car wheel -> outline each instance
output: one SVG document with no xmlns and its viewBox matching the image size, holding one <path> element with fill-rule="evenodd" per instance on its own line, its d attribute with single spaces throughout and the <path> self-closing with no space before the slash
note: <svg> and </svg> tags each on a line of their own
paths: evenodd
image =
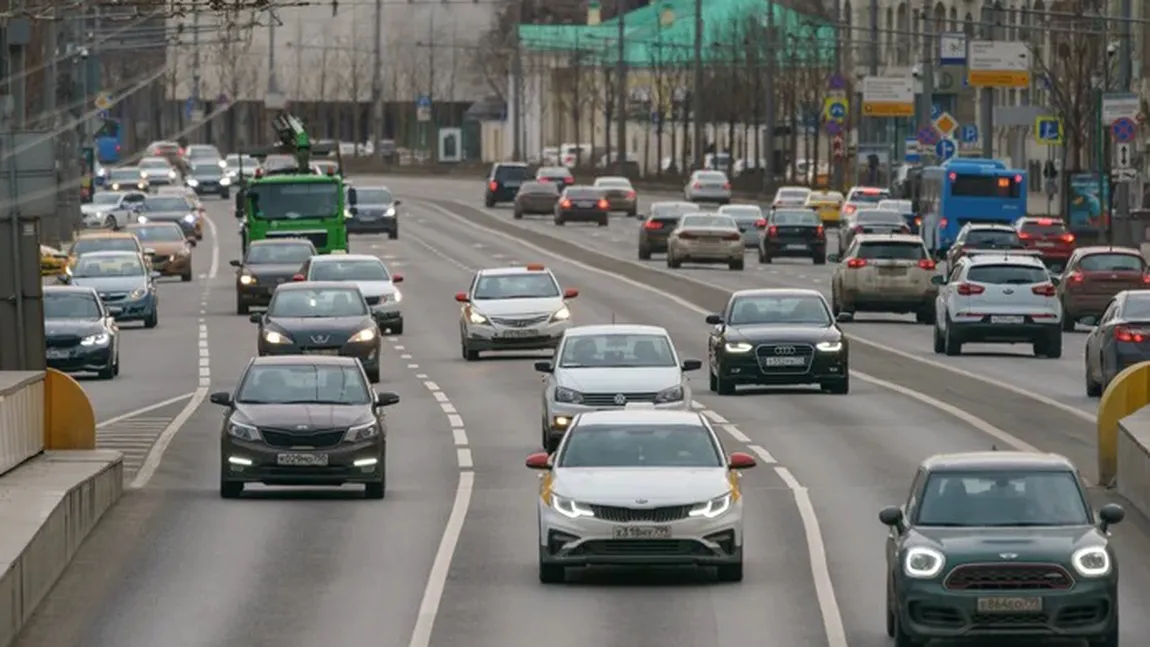
<svg viewBox="0 0 1150 647">
<path fill-rule="evenodd" d="M 187 273 L 181 275 L 181 282 L 191 282 L 193 279 L 193 272 L 189 269 Z"/>
<path fill-rule="evenodd" d="M 607 216 L 602 216 L 598 221 L 598 226 L 601 227 L 607 227 L 609 224 L 609 220 Z"/>
<path fill-rule="evenodd" d="M 397 336 L 402 335 L 404 330 L 404 325 L 401 321 L 401 323 L 395 324 L 388 326 L 388 330 L 389 334 Z"/>
<path fill-rule="evenodd" d="M 561 584 L 565 582 L 566 578 L 566 569 L 564 566 L 545 562 L 540 558 L 538 570 L 539 581 L 544 584 Z"/>
<path fill-rule="evenodd" d="M 716 387 L 715 392 L 720 395 L 734 395 L 736 391 L 736 386 L 733 380 L 724 378 L 721 376 L 716 376 Z"/>
<path fill-rule="evenodd" d="M 638 258 L 641 260 L 650 260 L 652 256 L 651 249 L 640 246 L 638 249 Z"/>
<path fill-rule="evenodd" d="M 116 361 L 114 358 L 110 358 L 107 366 L 100 370 L 97 374 L 99 379 L 103 379 L 105 380 L 114 378 L 117 374 L 116 365 Z"/>
<path fill-rule="evenodd" d="M 470 349 L 464 341 L 461 345 L 461 353 L 463 358 L 467 361 L 477 361 L 479 358 L 479 351 Z"/>
<path fill-rule="evenodd" d="M 375 384 L 380 382 L 380 367 L 376 366 L 377 367 L 371 368 L 366 370 L 367 377 L 371 383 Z"/>
<path fill-rule="evenodd" d="M 677 269 L 681 267 L 682 261 L 676 257 L 671 256 L 668 252 L 667 261 L 667 266 L 673 269 Z"/>
<path fill-rule="evenodd" d="M 740 271 L 744 270 L 745 265 L 745 261 L 743 258 L 739 258 L 733 260 L 728 263 L 729 269 L 733 271 Z"/>
<path fill-rule="evenodd" d="M 823 253 L 812 256 L 812 260 L 814 265 L 826 265 L 826 255 L 824 251 Z"/>
<path fill-rule="evenodd" d="M 895 612 L 894 625 L 894 647 L 922 647 L 923 641 L 912 636 L 903 629 L 900 616 Z"/>
<path fill-rule="evenodd" d="M 115 356 L 113 368 L 113 376 L 115 377 L 119 376 L 120 372 L 120 358 L 117 351 Z"/>
<path fill-rule="evenodd" d="M 940 354 L 944 353 L 945 349 L 944 337 L 936 321 L 933 330 L 933 349 L 936 354 Z"/>
<path fill-rule="evenodd" d="M 365 483 L 364 490 L 364 497 L 367 499 L 379 500 L 385 498 L 386 489 L 383 477 L 377 482 Z"/>
<path fill-rule="evenodd" d="M 554 219 L 554 224 L 558 226 L 564 226 L 565 224 L 565 219 L 561 216 L 556 216 Z"/>
<path fill-rule="evenodd" d="M 243 494 L 245 484 L 241 482 L 233 482 L 225 480 L 221 476 L 220 487 L 220 497 L 226 499 L 233 499 L 238 498 Z"/>
<path fill-rule="evenodd" d="M 892 602 L 890 586 L 888 582 L 886 597 L 886 632 L 889 637 L 894 637 L 896 628 L 895 614 Z"/>
<path fill-rule="evenodd" d="M 105 220 L 103 224 L 104 228 L 115 230 L 119 228 L 115 219 L 113 216 L 109 215 Z"/>
<path fill-rule="evenodd" d="M 486 208 L 490 208 L 494 207 L 496 203 L 491 199 L 490 198 L 486 198 L 484 203 Z"/>
<path fill-rule="evenodd" d="M 767 256 L 765 254 L 762 246 L 760 244 L 757 248 L 757 256 L 759 264 L 764 264 L 768 262 Z"/>
<path fill-rule="evenodd" d="M 830 394 L 844 395 L 849 394 L 850 388 L 850 383 L 849 372 L 843 377 L 839 379 L 824 382 L 821 386 L 822 390 Z"/>
<path fill-rule="evenodd" d="M 1061 329 L 1064 332 L 1074 332 L 1076 328 L 1076 318 L 1064 309 Z"/>
<path fill-rule="evenodd" d="M 718 391 L 718 381 L 717 377 L 714 373 L 709 371 L 709 390 L 714 393 Z"/>
<path fill-rule="evenodd" d="M 1119 647 L 1119 631 L 1118 616 L 1116 611 L 1114 620 L 1104 635 L 1098 638 L 1092 639 L 1088 643 L 1090 647 Z"/>
<path fill-rule="evenodd" d="M 1086 395 L 1091 398 L 1100 397 L 1104 391 L 1103 386 L 1100 382 L 1096 382 L 1092 379 L 1088 360 L 1086 360 L 1084 369 L 1085 379 L 1085 385 Z"/>
<path fill-rule="evenodd" d="M 524 216 L 523 212 L 517 209 L 513 212 L 513 218 L 517 220 L 521 220 Z"/>
<path fill-rule="evenodd" d="M 628 217 L 636 218 L 640 217 L 639 216 L 636 210 L 633 210 L 628 212 Z"/>
<path fill-rule="evenodd" d="M 1033 344 L 1035 355 L 1053 359 L 1059 359 L 1062 355 L 1062 335 L 1061 331 L 1057 331 L 1037 340 Z"/>
<path fill-rule="evenodd" d="M 158 310 L 153 310 L 144 321 L 144 327 L 150 329 L 155 328 L 158 324 Z"/>
<path fill-rule="evenodd" d="M 388 233 L 388 239 L 391 240 L 397 240 L 399 236 L 398 231 L 398 229 L 394 229 Z"/>
<path fill-rule="evenodd" d="M 741 560 L 733 564 L 725 564 L 717 566 L 717 579 L 721 582 L 741 582 L 744 578 L 743 562 Z"/>
<path fill-rule="evenodd" d="M 250 313 L 250 306 L 241 302 L 238 298 L 237 300 L 236 307 L 236 311 L 237 315 L 246 315 Z"/>
<path fill-rule="evenodd" d="M 954 332 L 954 328 L 952 323 L 948 323 L 944 339 L 944 351 L 947 356 L 956 356 L 961 355 L 963 344 L 958 333 Z"/>
</svg>

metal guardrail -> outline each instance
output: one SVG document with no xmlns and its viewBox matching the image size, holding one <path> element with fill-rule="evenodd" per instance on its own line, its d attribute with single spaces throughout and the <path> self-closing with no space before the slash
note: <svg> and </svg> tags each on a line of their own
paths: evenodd
<svg viewBox="0 0 1150 647">
<path fill-rule="evenodd" d="M 0 476 L 31 458 L 44 450 L 44 414 L 45 410 L 44 387 L 44 373 L 35 371 L 2 371 L 0 375 Z"/>
</svg>

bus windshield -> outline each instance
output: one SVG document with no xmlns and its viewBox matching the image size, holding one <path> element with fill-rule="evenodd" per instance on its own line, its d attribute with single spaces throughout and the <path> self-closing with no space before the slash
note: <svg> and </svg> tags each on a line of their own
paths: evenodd
<svg viewBox="0 0 1150 647">
<path fill-rule="evenodd" d="M 951 196 L 969 198 L 994 198 L 998 199 L 1007 198 L 1016 199 L 1020 197 L 1020 186 L 1013 177 L 1006 176 L 957 174 L 951 182 Z"/>
<path fill-rule="evenodd" d="M 96 134 L 96 137 L 118 137 L 119 133 L 119 122 L 114 120 L 108 120 L 103 122 L 99 130 Z"/>
<path fill-rule="evenodd" d="M 267 183 L 251 186 L 248 190 L 254 201 L 253 207 L 257 218 L 267 220 L 287 220 L 342 217 L 339 207 L 340 184 L 336 182 L 302 182 L 300 183 Z"/>
</svg>

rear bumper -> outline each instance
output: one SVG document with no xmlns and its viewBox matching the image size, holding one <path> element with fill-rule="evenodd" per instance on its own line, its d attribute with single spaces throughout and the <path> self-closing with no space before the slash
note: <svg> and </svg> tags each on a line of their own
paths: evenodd
<svg viewBox="0 0 1150 647">
<path fill-rule="evenodd" d="M 763 240 L 764 251 L 770 256 L 783 257 L 800 257 L 825 256 L 826 250 L 826 240 L 813 241 L 793 240 Z"/>
<path fill-rule="evenodd" d="M 609 216 L 609 211 L 595 210 L 559 210 L 556 215 L 566 221 L 581 222 L 596 222 Z"/>
<path fill-rule="evenodd" d="M 496 203 L 505 202 L 510 202 L 514 201 L 518 193 L 518 187 L 514 188 L 501 187 L 494 191 L 487 189 L 485 193 L 485 201 Z"/>
<path fill-rule="evenodd" d="M 1041 341 L 1055 335 L 1061 335 L 1061 330 L 1059 322 L 1047 324 L 1030 323 L 1018 324 L 966 323 L 956 323 L 952 322 L 948 325 L 952 327 L 958 338 L 965 343 L 977 342 L 992 343 L 1021 343 Z"/>
</svg>

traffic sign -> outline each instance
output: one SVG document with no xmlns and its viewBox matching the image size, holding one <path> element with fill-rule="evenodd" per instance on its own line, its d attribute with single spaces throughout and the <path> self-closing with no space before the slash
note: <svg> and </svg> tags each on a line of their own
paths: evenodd
<svg viewBox="0 0 1150 647">
<path fill-rule="evenodd" d="M 844 121 L 847 115 L 847 106 L 844 99 L 839 99 L 833 98 L 827 100 L 824 111 L 826 117 L 828 121 Z"/>
<path fill-rule="evenodd" d="M 921 158 L 919 142 L 916 138 L 907 138 L 904 143 L 904 161 L 908 163 L 913 164 L 920 162 Z"/>
<path fill-rule="evenodd" d="M 908 117 L 914 115 L 914 95 L 913 79 L 906 77 L 893 77 L 869 76 L 863 79 L 863 115 L 867 117 Z"/>
<path fill-rule="evenodd" d="M 966 35 L 961 32 L 940 33 L 939 38 L 940 55 L 939 58 L 941 65 L 961 65 L 965 64 L 967 56 Z"/>
<path fill-rule="evenodd" d="M 938 131 L 945 137 L 950 137 L 959 125 L 957 121 L 947 112 L 942 112 L 933 122 Z"/>
<path fill-rule="evenodd" d="M 1133 149 L 1133 145 L 1129 143 L 1119 143 L 1115 145 L 1115 167 L 1121 169 L 1130 168 L 1132 165 Z"/>
<path fill-rule="evenodd" d="M 969 42 L 968 79 L 970 85 L 976 87 L 1003 88 L 1027 88 L 1030 83 L 1031 56 L 1027 43 L 1016 41 L 994 41 L 979 40 Z"/>
<path fill-rule="evenodd" d="M 825 128 L 828 134 L 832 136 L 838 136 L 842 134 L 843 130 L 843 126 L 838 122 L 834 121 L 830 121 L 826 123 Z"/>
<path fill-rule="evenodd" d="M 100 92 L 95 96 L 94 103 L 95 107 L 101 110 L 109 110 L 113 104 L 112 96 L 106 92 Z"/>
<path fill-rule="evenodd" d="M 1111 172 L 1111 179 L 1117 183 L 1132 183 L 1137 181 L 1138 173 L 1136 169 L 1130 168 L 1121 168 L 1115 169 Z"/>
<path fill-rule="evenodd" d="M 1061 120 L 1057 117 L 1045 116 L 1047 117 L 1040 117 L 1035 121 L 1034 136 L 1036 143 L 1047 145 L 1059 145 L 1063 143 L 1064 139 L 1064 133 Z"/>
<path fill-rule="evenodd" d="M 934 146 L 940 141 L 940 135 L 937 129 L 932 125 L 920 127 L 916 137 L 917 141 L 924 146 Z"/>
<path fill-rule="evenodd" d="M 943 112 L 941 105 L 934 102 L 931 106 L 931 111 L 930 116 L 932 121 L 936 120 L 940 117 Z"/>
<path fill-rule="evenodd" d="M 417 99 L 416 105 L 417 109 L 417 121 L 422 122 L 430 122 L 432 115 L 432 104 L 430 96 L 426 95 L 420 95 Z"/>
<path fill-rule="evenodd" d="M 962 143 L 971 144 L 976 143 L 979 139 L 979 130 L 976 124 L 967 124 L 961 126 L 959 130 L 959 138 Z"/>
<path fill-rule="evenodd" d="M 1123 117 L 1113 121 L 1111 128 L 1112 138 L 1117 142 L 1122 143 L 1129 143 L 1135 141 L 1137 134 L 1137 125 L 1135 121 L 1128 117 Z"/>
<path fill-rule="evenodd" d="M 845 78 L 842 74 L 835 72 L 830 75 L 828 79 L 828 88 L 832 90 L 843 90 L 846 86 L 846 82 Z"/>
<path fill-rule="evenodd" d="M 1118 120 L 1124 118 L 1135 119 L 1140 111 L 1140 99 L 1138 95 L 1133 93 L 1108 93 L 1103 95 L 1102 102 L 1102 121 L 1106 126 L 1110 126 Z"/>
<path fill-rule="evenodd" d="M 950 160 L 957 152 L 957 145 L 953 139 L 946 138 L 939 141 L 935 147 L 935 153 L 940 161 Z"/>
<path fill-rule="evenodd" d="M 191 118 L 196 106 L 196 102 L 194 98 L 188 98 L 184 105 L 184 114 L 186 118 Z"/>
</svg>

